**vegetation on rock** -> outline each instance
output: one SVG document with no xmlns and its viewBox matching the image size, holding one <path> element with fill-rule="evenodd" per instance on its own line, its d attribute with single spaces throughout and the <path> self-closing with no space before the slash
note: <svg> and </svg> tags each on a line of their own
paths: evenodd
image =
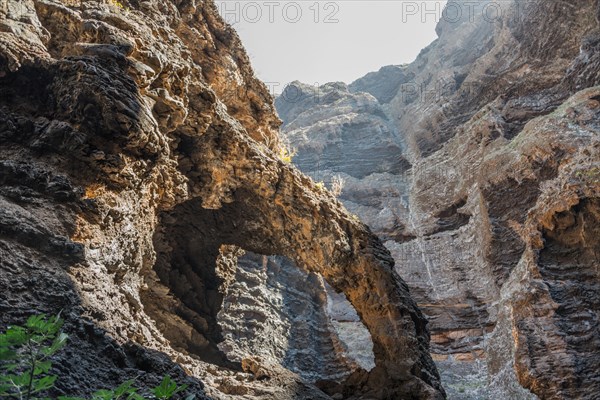
<svg viewBox="0 0 600 400">
<path fill-rule="evenodd" d="M 24 400 L 36 400 L 49 399 L 48 394 L 54 387 L 59 375 L 51 374 L 52 366 L 52 356 L 65 347 L 69 336 L 61 331 L 64 322 L 58 315 L 50 317 L 42 314 L 29 317 L 23 326 L 9 326 L 5 333 L 0 334 L 0 397 L 4 398 Z M 127 380 L 115 389 L 106 389 L 98 390 L 91 396 L 91 400 L 141 400 L 148 399 L 167 400 L 187 389 L 187 385 L 177 385 L 170 376 L 165 376 L 158 387 L 151 388 L 147 397 L 139 393 L 139 389 L 134 386 L 134 380 Z M 58 400 L 86 400 L 81 397 L 58 396 Z M 192 400 L 196 397 L 192 394 L 185 399 Z"/>
</svg>

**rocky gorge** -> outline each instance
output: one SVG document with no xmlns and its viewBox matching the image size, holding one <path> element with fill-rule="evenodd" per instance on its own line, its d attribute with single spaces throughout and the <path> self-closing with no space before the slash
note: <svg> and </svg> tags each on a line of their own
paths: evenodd
<svg viewBox="0 0 600 400">
<path fill-rule="evenodd" d="M 547 399 L 596 398 L 600 390 L 600 356 L 598 344 L 599 259 L 597 210 L 600 163 L 600 91 L 599 2 L 593 1 L 570 4 L 510 1 L 492 4 L 502 10 L 493 18 L 469 2 L 452 2 L 463 9 L 462 20 L 442 19 L 437 27 L 438 38 L 409 65 L 386 66 L 347 85 L 341 82 L 312 86 L 293 81 L 276 100 L 284 137 L 297 151 L 294 163 L 307 174 L 329 187 L 345 181 L 340 200 L 373 229 L 394 257 L 396 269 L 428 319 L 432 351 L 450 399 Z"/>
<path fill-rule="evenodd" d="M 502 1 L 502 17 L 491 21 L 475 9 L 472 18 L 438 23 L 438 38 L 410 65 L 385 67 L 350 84 L 332 83 L 316 88 L 295 82 L 275 101 L 255 75 L 237 33 L 223 21 L 211 0 L 84 1 L 80 0 L 9 0 L 0 6 L 0 330 L 38 313 L 61 314 L 69 341 L 66 350 L 55 355 L 54 370 L 60 378 L 48 394 L 88 396 L 97 389 L 115 387 L 128 378 L 142 388 L 156 385 L 166 373 L 198 399 L 513 399 L 594 399 L 600 388 L 598 253 L 600 249 L 600 2 L 588 0 L 579 3 Z M 335 178 L 346 183 L 337 197 L 327 189 Z M 290 164 L 288 145 L 297 150 Z"/>
</svg>

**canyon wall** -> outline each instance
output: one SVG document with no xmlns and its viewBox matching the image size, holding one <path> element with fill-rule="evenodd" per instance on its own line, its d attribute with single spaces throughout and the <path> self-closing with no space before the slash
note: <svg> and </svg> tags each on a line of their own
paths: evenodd
<svg viewBox="0 0 600 400">
<path fill-rule="evenodd" d="M 409 65 L 383 67 L 348 85 L 333 82 L 316 88 L 293 81 L 276 101 L 285 136 L 297 151 L 294 162 L 303 171 L 328 187 L 335 181 L 346 181 L 339 198 L 380 236 L 396 261 L 396 268 L 427 317 L 432 335 L 431 351 L 440 368 L 447 392 L 453 398 L 529 399 L 538 396 L 543 399 L 594 398 L 600 389 L 599 314 L 598 206 L 600 158 L 600 3 L 590 0 L 575 4 L 535 1 L 479 2 L 453 2 L 451 7 L 462 9 L 459 19 L 450 10 L 437 26 L 438 38 Z"/>
<path fill-rule="evenodd" d="M 256 79 L 236 32 L 221 20 L 212 1 L 155 1 L 8 0 L 0 9 L 0 328 L 20 322 L 33 313 L 61 314 L 70 343 L 54 362 L 59 379 L 52 395 L 86 395 L 100 388 L 111 388 L 133 377 L 141 387 L 157 384 L 168 373 L 200 398 L 325 399 L 331 398 L 440 399 L 445 396 L 429 351 L 429 335 L 424 318 L 395 269 L 392 256 L 377 237 L 326 190 L 280 158 L 279 121 L 265 86 Z M 354 307 L 353 322 L 369 330 L 373 361 L 352 360 L 325 311 L 330 298 L 343 296 Z"/>
</svg>

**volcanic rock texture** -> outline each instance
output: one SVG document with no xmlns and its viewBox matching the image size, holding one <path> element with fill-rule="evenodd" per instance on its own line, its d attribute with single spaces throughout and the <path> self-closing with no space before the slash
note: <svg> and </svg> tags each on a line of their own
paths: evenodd
<svg viewBox="0 0 600 400">
<path fill-rule="evenodd" d="M 0 328 L 23 321 L 31 313 L 61 314 L 71 341 L 55 363 L 60 378 L 54 394 L 83 395 L 134 377 L 139 385 L 156 384 L 165 373 L 187 382 L 199 398 L 330 399 L 315 383 L 335 398 L 436 399 L 444 397 L 430 353 L 425 320 L 393 267 L 393 259 L 379 240 L 326 191 L 275 155 L 279 153 L 278 120 L 265 86 L 256 80 L 236 33 L 219 18 L 212 1 L 147 1 L 9 0 L 0 8 Z M 324 310 L 328 296 L 323 278 L 352 304 L 371 336 L 375 367 L 368 372 L 348 357 Z"/>
<path fill-rule="evenodd" d="M 335 82 L 315 88 L 294 81 L 276 101 L 286 137 L 298 153 L 294 160 L 301 170 L 330 187 L 335 176 L 346 181 L 340 199 L 382 238 L 396 260 L 396 268 L 428 318 L 432 337 L 431 349 L 451 399 L 514 399 L 538 397 L 545 399 L 595 399 L 600 391 L 600 308 L 598 209 L 600 182 L 600 4 L 595 0 L 572 3 L 548 1 L 451 2 L 437 28 L 438 38 L 409 65 L 385 67 L 348 85 Z"/>
</svg>

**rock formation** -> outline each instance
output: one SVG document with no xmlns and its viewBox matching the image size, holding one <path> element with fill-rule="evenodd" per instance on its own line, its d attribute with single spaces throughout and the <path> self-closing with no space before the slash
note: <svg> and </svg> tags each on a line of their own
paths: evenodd
<svg viewBox="0 0 600 400">
<path fill-rule="evenodd" d="M 600 299 L 597 220 L 600 161 L 600 49 L 599 2 L 591 0 L 575 4 L 521 1 L 493 2 L 452 2 L 463 11 L 460 19 L 443 18 L 436 29 L 439 37 L 409 65 L 385 67 L 350 84 L 334 83 L 315 88 L 294 81 L 276 101 L 285 135 L 298 152 L 294 161 L 303 171 L 328 185 L 337 174 L 347 182 L 339 199 L 377 232 L 396 260 L 396 268 L 428 318 L 432 337 L 431 349 L 441 371 L 450 398 L 529 399 L 536 395 L 544 399 L 595 398 L 600 389 L 600 360 L 598 303 Z M 487 377 L 477 371 L 487 366 Z M 472 382 L 465 381 L 464 374 L 471 374 Z"/>
<path fill-rule="evenodd" d="M 264 359 L 274 360 L 309 380 L 314 382 L 322 380 L 339 381 L 346 378 L 360 367 L 370 371 L 373 367 L 372 353 L 354 357 L 354 348 L 349 348 L 335 334 L 334 322 L 330 320 L 330 313 L 326 312 L 327 305 L 334 303 L 327 297 L 326 284 L 318 274 L 302 272 L 291 260 L 281 257 L 268 257 L 248 253 L 239 258 L 235 281 L 229 286 L 218 318 L 225 340 L 218 345 L 230 359 L 241 361 L 248 356 L 258 356 Z M 369 334 L 363 326 L 363 339 L 365 347 L 372 346 Z M 345 321 L 361 322 L 353 316 L 343 315 Z M 344 304 L 348 308 L 352 308 L 344 298 L 335 304 Z M 344 296 L 333 293 L 330 296 Z"/>
<path fill-rule="evenodd" d="M 101 387 L 115 387 L 125 379 L 137 377 L 138 385 L 156 384 L 165 373 L 188 383 L 198 398 L 212 398 L 313 399 L 341 398 L 439 399 L 445 396 L 429 352 L 429 335 L 424 318 L 394 268 L 393 259 L 377 237 L 324 189 L 279 158 L 278 120 L 266 88 L 255 77 L 237 34 L 221 20 L 211 0 L 144 1 L 10 0 L 0 10 L 0 203 L 0 328 L 20 322 L 33 313 L 62 313 L 70 339 L 67 351 L 60 354 L 55 363 L 60 378 L 53 394 L 85 395 Z M 312 369 L 323 381 L 294 373 L 270 359 L 234 357 L 242 351 L 228 342 L 232 322 L 245 333 L 266 322 L 260 310 L 269 298 L 258 293 L 243 321 L 222 307 L 225 299 L 252 298 L 251 278 L 237 265 L 244 249 L 249 257 L 286 256 L 286 268 L 300 268 L 308 274 L 306 291 L 324 306 L 325 287 L 322 278 L 353 305 L 372 338 L 375 367 L 368 372 L 347 361 L 333 361 L 330 370 L 299 365 L 312 359 L 292 352 L 287 363 L 302 373 Z M 333 348 L 340 345 L 326 323 L 318 346 Z M 306 297 L 303 309 L 316 325 L 323 316 Z M 342 350 L 314 362 L 341 359 Z M 332 381 L 332 377 L 350 374 L 348 380 Z"/>
</svg>

